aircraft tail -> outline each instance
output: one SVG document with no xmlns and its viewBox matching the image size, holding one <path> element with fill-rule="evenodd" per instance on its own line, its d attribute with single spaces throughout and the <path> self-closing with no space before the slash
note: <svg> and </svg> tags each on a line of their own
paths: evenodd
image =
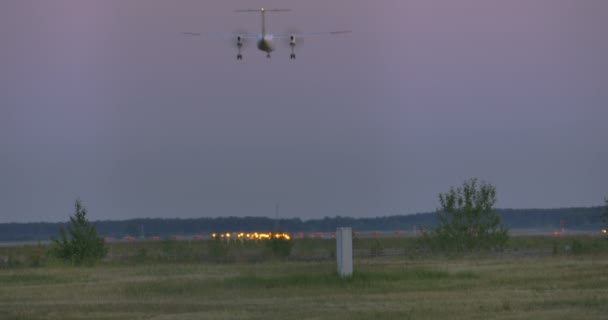
<svg viewBox="0 0 608 320">
<path fill-rule="evenodd" d="M 234 10 L 237 12 L 245 13 L 249 13 L 256 12 L 261 13 L 262 21 L 262 35 L 266 35 L 265 15 L 266 12 L 288 12 L 291 10 L 289 9 L 271 9 L 261 8 L 259 9 L 244 9 Z"/>
</svg>

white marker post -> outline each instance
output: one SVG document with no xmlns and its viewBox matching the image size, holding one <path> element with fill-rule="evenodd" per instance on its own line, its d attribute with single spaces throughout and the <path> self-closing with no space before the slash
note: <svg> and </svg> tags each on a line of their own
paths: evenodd
<svg viewBox="0 0 608 320">
<path fill-rule="evenodd" d="M 353 272 L 353 267 L 352 256 L 353 252 L 352 247 L 352 227 L 342 227 L 337 229 L 336 236 L 336 242 L 337 246 L 336 250 L 337 268 L 338 275 L 342 278 L 351 277 Z"/>
</svg>

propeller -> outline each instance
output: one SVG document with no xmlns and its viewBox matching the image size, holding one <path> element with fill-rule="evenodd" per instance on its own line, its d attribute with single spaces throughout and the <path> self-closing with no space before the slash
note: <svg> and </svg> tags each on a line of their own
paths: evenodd
<svg viewBox="0 0 608 320">
<path fill-rule="evenodd" d="M 238 49 L 240 43 L 240 48 L 241 50 L 246 48 L 249 47 L 253 39 L 243 37 L 238 35 L 243 35 L 249 33 L 245 30 L 236 30 L 231 34 L 234 34 L 238 36 L 234 39 L 233 37 L 229 39 L 231 45 Z"/>
<path fill-rule="evenodd" d="M 292 44 L 294 44 L 296 48 L 301 48 L 304 42 L 304 37 L 298 37 L 295 35 L 303 33 L 299 30 L 295 29 L 289 29 L 287 33 L 291 35 L 290 36 L 286 41 L 281 41 L 286 47 L 290 48 Z"/>
</svg>

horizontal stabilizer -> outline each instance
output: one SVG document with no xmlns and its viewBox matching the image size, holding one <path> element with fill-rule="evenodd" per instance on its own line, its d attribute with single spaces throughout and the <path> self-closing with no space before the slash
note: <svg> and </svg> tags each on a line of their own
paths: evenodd
<svg viewBox="0 0 608 320">
<path fill-rule="evenodd" d="M 298 33 L 278 34 L 274 34 L 273 37 L 276 38 L 289 38 L 289 39 L 293 37 L 298 38 L 303 38 L 312 36 L 331 35 L 348 34 L 353 32 L 350 30 L 341 30 L 339 31 L 320 32 Z"/>
<path fill-rule="evenodd" d="M 269 9 L 262 8 L 258 9 L 239 9 L 234 11 L 237 12 L 245 12 L 243 13 L 252 12 L 258 12 L 256 13 L 265 12 L 288 12 L 292 10 L 288 9 Z"/>
<path fill-rule="evenodd" d="M 211 38 L 230 39 L 235 39 L 239 38 L 246 39 L 257 39 L 261 37 L 261 35 L 259 34 L 245 33 L 212 33 L 190 32 L 181 32 L 182 35 L 189 36 L 206 36 Z"/>
</svg>

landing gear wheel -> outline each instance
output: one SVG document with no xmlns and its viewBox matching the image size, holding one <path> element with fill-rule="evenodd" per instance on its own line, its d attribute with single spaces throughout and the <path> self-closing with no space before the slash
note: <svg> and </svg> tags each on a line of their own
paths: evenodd
<svg viewBox="0 0 608 320">
<path fill-rule="evenodd" d="M 295 60 L 296 58 L 295 52 L 294 54 L 293 52 L 290 56 L 290 59 Z"/>
<path fill-rule="evenodd" d="M 238 36 L 237 39 L 237 47 L 238 49 L 237 60 L 242 60 L 243 58 L 242 53 L 241 55 L 241 50 L 243 46 L 243 44 L 241 36 Z"/>
<path fill-rule="evenodd" d="M 271 57 L 270 52 L 269 54 L 268 52 L 266 56 L 269 60 Z"/>
</svg>

